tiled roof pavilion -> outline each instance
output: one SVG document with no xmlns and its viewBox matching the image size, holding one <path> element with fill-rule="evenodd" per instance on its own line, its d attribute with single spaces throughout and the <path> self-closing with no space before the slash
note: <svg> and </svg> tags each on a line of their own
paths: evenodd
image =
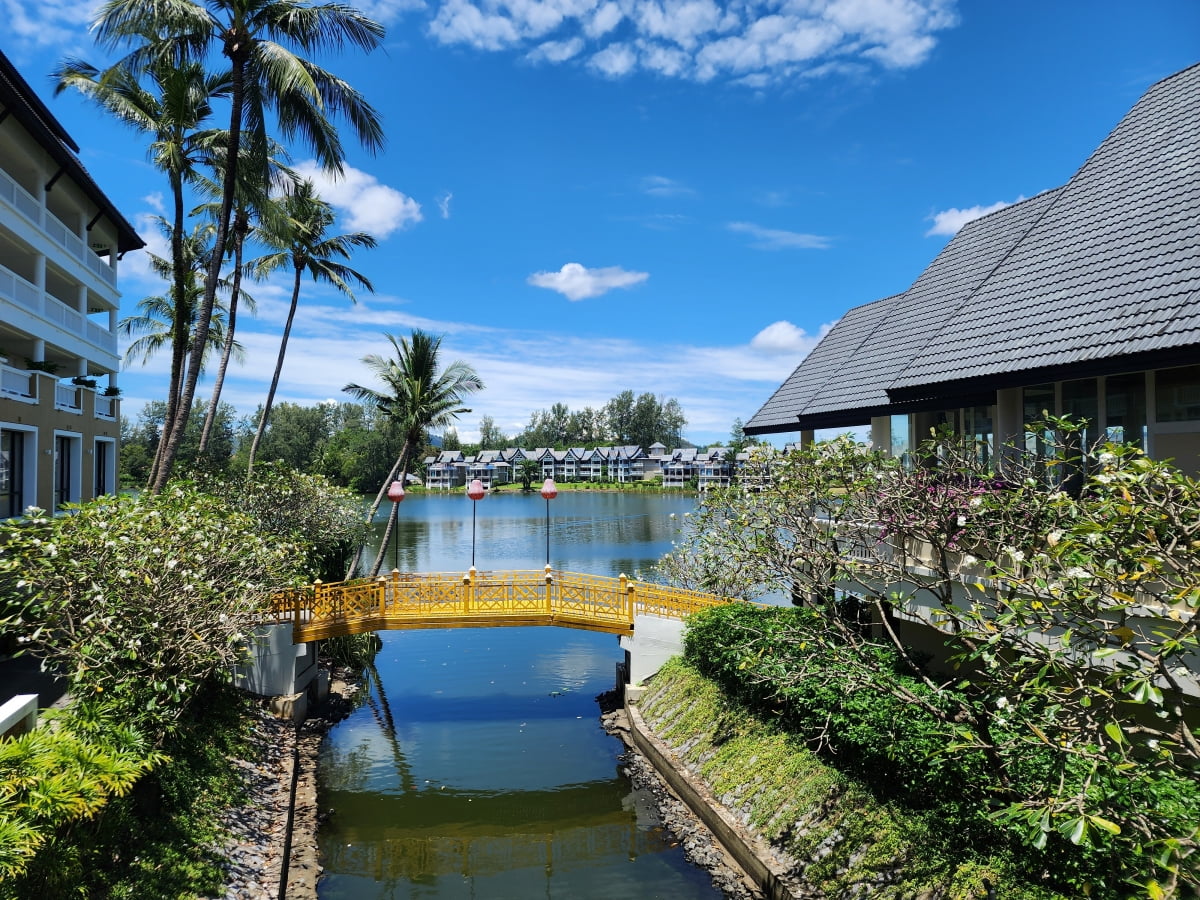
<svg viewBox="0 0 1200 900">
<path fill-rule="evenodd" d="M 744 427 L 750 435 L 862 424 L 879 415 L 979 402 L 1000 388 L 1149 368 L 1200 363 L 1200 64 L 1155 83 L 1065 185 L 966 224 L 907 291 L 850 310 Z"/>
</svg>

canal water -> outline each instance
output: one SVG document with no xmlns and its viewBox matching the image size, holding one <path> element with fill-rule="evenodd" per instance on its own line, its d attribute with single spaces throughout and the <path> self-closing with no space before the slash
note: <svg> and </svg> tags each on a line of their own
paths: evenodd
<svg viewBox="0 0 1200 900">
<path fill-rule="evenodd" d="M 615 636 L 561 628 L 495 628 L 384 632 L 367 701 L 328 734 L 319 763 L 319 804 L 329 815 L 319 834 L 324 875 L 318 888 L 321 900 L 374 900 L 378 898 L 478 898 L 484 900 L 655 898 L 719 898 L 706 873 L 687 864 L 680 849 L 659 827 L 649 797 L 635 791 L 619 770 L 620 742 L 600 730 L 595 695 L 612 687 L 621 653 Z M 677 519 L 694 507 L 694 497 L 597 492 L 564 492 L 549 504 L 550 560 L 555 569 L 605 575 L 645 573 L 670 546 Z M 409 495 L 401 506 L 398 537 L 384 564 L 405 571 L 466 571 L 472 552 L 472 504 L 461 492 L 450 495 Z M 477 569 L 541 569 L 546 559 L 547 505 L 537 494 L 488 496 L 476 506 L 475 553 Z"/>
</svg>

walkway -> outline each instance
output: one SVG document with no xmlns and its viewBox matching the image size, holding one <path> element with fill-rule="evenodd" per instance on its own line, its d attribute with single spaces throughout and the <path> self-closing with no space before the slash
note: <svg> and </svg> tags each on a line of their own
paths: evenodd
<svg viewBox="0 0 1200 900">
<path fill-rule="evenodd" d="M 619 578 L 547 570 L 451 573 L 393 573 L 376 578 L 315 585 L 278 594 L 272 610 L 280 619 L 293 621 L 293 642 L 298 643 L 377 630 L 503 626 L 553 625 L 619 634 L 632 635 L 635 615 L 648 615 L 681 619 L 695 611 L 731 601 L 713 595 Z"/>
</svg>

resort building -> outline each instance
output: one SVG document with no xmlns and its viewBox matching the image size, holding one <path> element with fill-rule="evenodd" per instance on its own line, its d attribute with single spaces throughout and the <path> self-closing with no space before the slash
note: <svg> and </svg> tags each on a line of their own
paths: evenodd
<svg viewBox="0 0 1200 900">
<path fill-rule="evenodd" d="M 116 491 L 119 432 L 117 259 L 145 244 L 96 184 L 75 155 L 80 149 L 7 58 L 0 52 L 0 518 L 19 516 L 29 505 L 54 510 L 63 503 L 84 501 Z"/>
<path fill-rule="evenodd" d="M 1047 412 L 1089 419 L 1086 440 L 1132 441 L 1157 458 L 1173 458 L 1181 469 L 1197 474 L 1200 451 L 1200 68 L 1198 64 L 1153 85 L 1066 184 L 966 224 L 907 290 L 849 310 L 745 426 L 749 435 L 796 433 L 809 442 L 815 429 L 870 426 L 873 443 L 900 456 L 935 425 L 948 425 L 994 452 L 1011 442 L 1034 449 L 1039 436 L 1026 427 Z"/>
</svg>

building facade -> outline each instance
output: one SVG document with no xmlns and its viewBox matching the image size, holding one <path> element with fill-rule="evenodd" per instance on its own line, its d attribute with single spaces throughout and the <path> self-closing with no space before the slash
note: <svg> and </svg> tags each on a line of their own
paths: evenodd
<svg viewBox="0 0 1200 900">
<path fill-rule="evenodd" d="M 19 516 L 30 505 L 52 510 L 64 503 L 84 501 L 116 491 L 119 441 L 117 268 L 120 255 L 145 245 L 77 160 L 77 146 L 10 62 L 0 52 L 0 518 Z"/>
</svg>

